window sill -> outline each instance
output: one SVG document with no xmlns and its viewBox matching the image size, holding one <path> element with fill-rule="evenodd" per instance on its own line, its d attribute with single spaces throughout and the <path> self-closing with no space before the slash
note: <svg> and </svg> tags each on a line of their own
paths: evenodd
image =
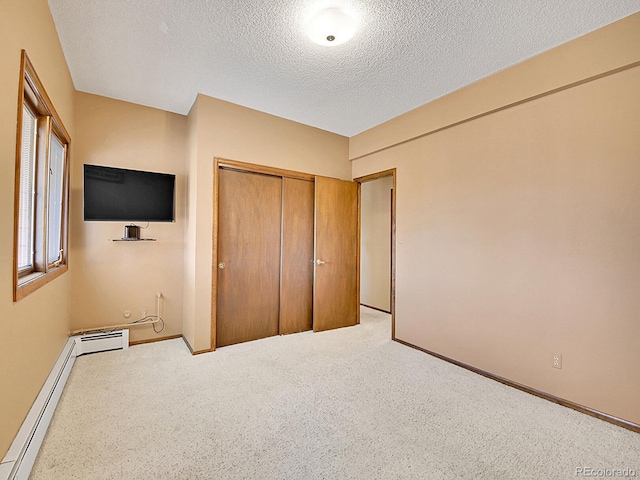
<svg viewBox="0 0 640 480">
<path fill-rule="evenodd" d="M 26 275 L 21 276 L 18 281 L 18 288 L 20 288 L 25 285 L 31 282 L 44 275 L 46 274 L 43 272 L 33 272 Z"/>
<path fill-rule="evenodd" d="M 45 273 L 43 272 L 34 272 L 19 279 L 17 284 L 14 289 L 14 302 L 17 302 L 64 273 L 68 270 L 68 266 L 65 264 L 52 269 Z"/>
</svg>

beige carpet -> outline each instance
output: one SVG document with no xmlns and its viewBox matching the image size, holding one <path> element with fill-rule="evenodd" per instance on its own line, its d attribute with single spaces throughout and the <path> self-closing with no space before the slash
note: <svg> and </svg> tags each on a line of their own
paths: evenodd
<svg viewBox="0 0 640 480">
<path fill-rule="evenodd" d="M 502 385 L 391 341 L 389 317 L 364 308 L 361 326 L 315 334 L 307 332 L 222 348 L 216 352 L 192 357 L 181 339 L 78 357 L 33 470 L 31 479 L 410 479 L 580 479 L 579 469 L 635 469 L 636 478 L 640 478 L 640 435 Z"/>
</svg>

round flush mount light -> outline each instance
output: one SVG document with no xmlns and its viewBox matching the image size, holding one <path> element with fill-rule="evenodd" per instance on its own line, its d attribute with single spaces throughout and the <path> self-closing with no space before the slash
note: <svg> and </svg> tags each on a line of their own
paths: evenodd
<svg viewBox="0 0 640 480">
<path fill-rule="evenodd" d="M 336 8 L 329 8 L 317 12 L 309 21 L 307 27 L 307 33 L 310 39 L 319 45 L 328 46 L 336 46 L 344 43 L 351 39 L 355 33 L 356 29 L 356 21 L 348 14 Z"/>
</svg>

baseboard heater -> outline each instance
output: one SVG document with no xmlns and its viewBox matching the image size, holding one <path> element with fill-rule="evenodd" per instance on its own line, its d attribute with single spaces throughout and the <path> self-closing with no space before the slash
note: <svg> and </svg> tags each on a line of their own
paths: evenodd
<svg viewBox="0 0 640 480">
<path fill-rule="evenodd" d="M 50 422 L 77 355 L 120 349 L 127 349 L 129 345 L 129 331 L 125 329 L 103 333 L 88 334 L 70 337 L 65 344 L 55 364 L 6 455 L 0 464 L 0 480 L 27 480 L 29 476 Z"/>
<path fill-rule="evenodd" d="M 129 329 L 87 334 L 74 337 L 76 344 L 76 355 L 79 356 L 85 354 L 100 352 L 111 350 L 128 349 L 129 345 Z"/>
</svg>

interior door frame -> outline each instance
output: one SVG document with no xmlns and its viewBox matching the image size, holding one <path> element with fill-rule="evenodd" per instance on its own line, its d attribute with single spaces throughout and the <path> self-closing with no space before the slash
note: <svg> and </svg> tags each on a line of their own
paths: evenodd
<svg viewBox="0 0 640 480">
<path fill-rule="evenodd" d="M 391 215 L 391 314 L 392 319 L 391 330 L 391 339 L 396 341 L 395 332 L 395 316 L 396 294 L 396 196 L 397 192 L 396 181 L 397 173 L 396 168 L 390 169 L 359 177 L 353 179 L 358 185 L 358 273 L 357 277 L 358 287 L 358 303 L 360 306 L 360 270 L 361 248 L 361 188 L 362 184 L 385 177 L 392 177 L 393 181 Z"/>
<path fill-rule="evenodd" d="M 219 221 L 219 175 L 220 167 L 243 172 L 262 174 L 312 181 L 315 181 L 315 175 L 261 165 L 242 162 L 224 158 L 214 157 L 213 186 L 213 226 L 212 239 L 213 243 L 212 250 L 212 279 L 211 286 L 212 290 L 211 297 L 211 344 L 210 351 L 216 350 L 217 320 L 217 300 L 218 278 L 218 243 Z"/>
</svg>

